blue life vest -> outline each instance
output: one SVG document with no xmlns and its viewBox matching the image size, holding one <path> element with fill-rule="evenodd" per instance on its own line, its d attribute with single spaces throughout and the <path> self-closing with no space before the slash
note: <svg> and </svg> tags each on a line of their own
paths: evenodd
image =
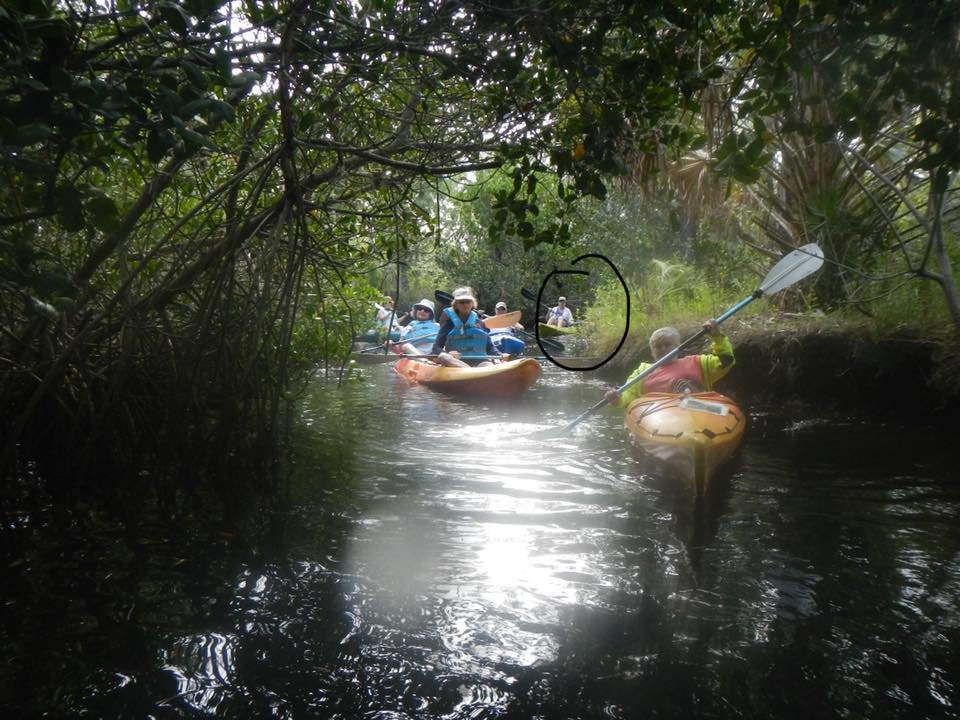
<svg viewBox="0 0 960 720">
<path fill-rule="evenodd" d="M 522 353 L 525 348 L 525 342 L 508 332 L 502 332 L 500 333 L 491 333 L 491 339 L 494 345 L 500 352 L 512 355 L 516 355 Z"/>
<path fill-rule="evenodd" d="M 439 328 L 439 324 L 432 320 L 426 320 L 424 321 L 416 320 L 409 323 L 406 327 L 402 336 L 402 341 L 411 343 L 418 351 L 427 352 L 431 349 L 436 337 Z"/>
<path fill-rule="evenodd" d="M 452 323 L 452 327 L 446 338 L 445 349 L 449 351 L 454 350 L 458 351 L 464 359 L 487 356 L 486 348 L 488 340 L 488 334 L 478 326 L 479 318 L 475 312 L 471 311 L 467 318 L 466 322 L 463 322 L 454 310 L 448 306 L 443 312 Z"/>
</svg>

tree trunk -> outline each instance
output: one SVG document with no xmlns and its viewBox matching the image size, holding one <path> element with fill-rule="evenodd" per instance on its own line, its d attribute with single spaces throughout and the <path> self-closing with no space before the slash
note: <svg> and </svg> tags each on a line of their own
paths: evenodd
<svg viewBox="0 0 960 720">
<path fill-rule="evenodd" d="M 943 235 L 942 218 L 946 192 L 935 193 L 931 190 L 928 203 L 930 207 L 936 208 L 936 215 L 931 227 L 931 248 L 939 267 L 940 275 L 939 280 L 953 324 L 955 338 L 960 341 L 960 297 L 950 258 Z"/>
</svg>

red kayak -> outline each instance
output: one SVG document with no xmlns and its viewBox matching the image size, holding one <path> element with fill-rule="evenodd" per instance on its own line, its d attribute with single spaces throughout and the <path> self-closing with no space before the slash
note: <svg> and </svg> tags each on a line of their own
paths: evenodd
<svg viewBox="0 0 960 720">
<path fill-rule="evenodd" d="M 436 390 L 452 394 L 463 395 L 510 398 L 520 396 L 540 377 L 541 369 L 539 362 L 531 358 L 523 358 L 481 367 L 447 367 L 425 359 L 401 358 L 393 369 L 412 384 L 421 384 Z"/>
</svg>

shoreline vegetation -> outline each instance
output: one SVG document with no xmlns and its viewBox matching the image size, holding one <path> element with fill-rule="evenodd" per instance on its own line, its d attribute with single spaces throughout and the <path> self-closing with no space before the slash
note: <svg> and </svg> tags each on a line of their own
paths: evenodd
<svg viewBox="0 0 960 720">
<path fill-rule="evenodd" d="M 921 376 L 946 393 L 959 384 L 960 298 L 955 268 L 960 259 L 960 86 L 949 58 L 958 56 L 960 14 L 929 4 L 762 3 L 726 6 L 706 15 L 669 0 L 655 7 L 560 0 L 547 13 L 485 4 L 350 3 L 321 7 L 221 1 L 98 6 L 41 0 L 7 5 L 0 51 L 0 404 L 0 497 L 29 491 L 42 466 L 52 466 L 70 489 L 84 475 L 105 493 L 138 493 L 151 483 L 160 497 L 207 482 L 229 491 L 280 464 L 300 393 L 324 358 L 348 358 L 352 337 L 369 329 L 374 305 L 389 295 L 400 306 L 469 283 L 488 312 L 500 301 L 527 314 L 535 310 L 521 289 L 541 289 L 545 305 L 565 295 L 597 350 L 620 342 L 625 291 L 631 294 L 636 358 L 652 325 L 695 327 L 748 293 L 784 253 L 812 242 L 824 249 L 824 265 L 811 281 L 760 304 L 763 311 L 825 312 L 819 335 L 859 311 L 872 315 L 857 342 L 759 340 L 754 381 L 779 368 L 776 390 L 810 392 L 809 373 L 858 378 L 867 394 L 882 394 L 867 383 L 886 374 L 849 365 L 888 355 L 894 385 L 923 398 Z M 927 363 L 891 337 L 931 325 L 953 333 Z M 731 324 L 742 367 L 752 367 L 745 325 Z"/>
<path fill-rule="evenodd" d="M 909 410 L 916 418 L 960 415 L 960 351 L 947 330 L 922 325 L 880 329 L 867 318 L 850 320 L 820 313 L 795 313 L 773 312 L 732 319 L 722 326 L 734 346 L 737 364 L 717 390 L 744 400 L 818 406 L 828 413 L 889 418 Z M 614 382 L 622 381 L 640 362 L 651 361 L 645 340 L 657 325 L 637 329 L 633 327 L 621 351 L 603 367 L 603 374 Z M 679 321 L 676 325 L 684 338 L 694 334 L 701 326 L 690 321 Z"/>
</svg>

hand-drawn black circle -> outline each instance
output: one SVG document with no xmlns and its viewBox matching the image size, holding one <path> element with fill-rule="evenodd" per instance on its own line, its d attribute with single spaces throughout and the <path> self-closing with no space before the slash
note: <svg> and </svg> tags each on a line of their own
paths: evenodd
<svg viewBox="0 0 960 720">
<path fill-rule="evenodd" d="M 606 262 L 614 272 L 623 289 L 626 300 L 625 327 L 620 341 L 614 351 L 599 363 L 588 367 L 573 367 L 567 366 L 553 358 L 541 343 L 539 321 L 536 326 L 536 337 L 538 345 L 547 359 L 554 364 L 566 370 L 577 371 L 589 371 L 601 367 L 608 362 L 618 353 L 625 341 L 629 332 L 630 314 L 630 294 L 624 279 L 613 263 L 603 255 L 591 253 L 580 256 L 571 262 L 571 266 L 584 259 L 595 258 Z M 549 280 L 555 275 L 574 274 L 589 275 L 589 271 L 571 270 L 555 270 L 547 275 L 540 287 L 537 297 L 537 309 L 541 305 L 545 305 L 541 300 Z"/>
</svg>

